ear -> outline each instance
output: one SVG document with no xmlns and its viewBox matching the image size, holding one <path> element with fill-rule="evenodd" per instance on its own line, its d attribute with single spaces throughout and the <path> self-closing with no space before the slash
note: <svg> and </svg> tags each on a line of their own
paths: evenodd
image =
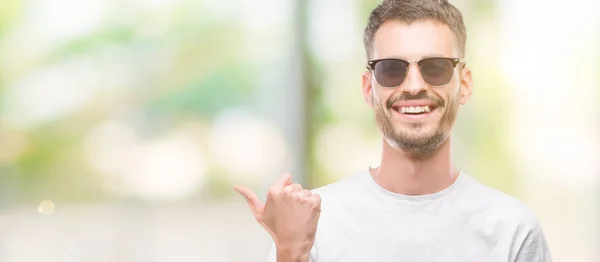
<svg viewBox="0 0 600 262">
<path fill-rule="evenodd" d="M 470 98 L 472 94 L 473 85 L 473 81 L 471 71 L 465 64 L 461 71 L 461 81 L 460 98 L 459 100 L 461 105 L 464 105 Z"/>
<path fill-rule="evenodd" d="M 372 108 L 373 106 L 373 95 L 372 78 L 372 74 L 370 70 L 367 70 L 363 73 L 362 78 L 362 86 L 363 96 L 368 105 Z"/>
</svg>

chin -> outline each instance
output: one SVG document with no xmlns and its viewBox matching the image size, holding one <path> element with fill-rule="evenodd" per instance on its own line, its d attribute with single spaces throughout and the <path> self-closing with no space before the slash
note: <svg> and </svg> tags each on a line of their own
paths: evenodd
<svg viewBox="0 0 600 262">
<path fill-rule="evenodd" d="M 403 123 L 402 126 L 395 128 L 396 134 L 400 135 L 404 134 L 404 136 L 424 138 L 432 136 L 440 131 L 437 124 L 423 123 Z"/>
<path fill-rule="evenodd" d="M 424 129 L 415 130 L 414 128 L 406 128 L 398 129 L 391 135 L 387 134 L 385 138 L 390 146 L 397 149 L 411 154 L 416 157 L 424 157 L 433 154 L 447 139 L 447 134 L 438 128 L 431 127 Z"/>
</svg>

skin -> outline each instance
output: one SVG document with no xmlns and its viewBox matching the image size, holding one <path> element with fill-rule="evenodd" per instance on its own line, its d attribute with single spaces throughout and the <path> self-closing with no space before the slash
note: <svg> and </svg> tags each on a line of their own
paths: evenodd
<svg viewBox="0 0 600 262">
<path fill-rule="evenodd" d="M 432 87 L 424 82 L 416 64 L 411 64 L 406 79 L 399 87 L 389 88 L 379 86 L 371 71 L 366 71 L 362 77 L 362 88 L 364 99 L 374 112 L 379 127 L 383 137 L 382 158 L 379 167 L 370 170 L 375 181 L 381 186 L 391 192 L 408 195 L 422 195 L 440 191 L 450 186 L 458 176 L 458 170 L 452 165 L 451 148 L 451 132 L 459 107 L 467 102 L 472 94 L 473 83 L 470 69 L 460 63 L 454 70 L 454 75 L 447 85 Z M 409 24 L 392 20 L 385 22 L 376 33 L 371 54 L 373 59 L 392 58 L 399 58 L 407 60 L 418 60 L 428 57 L 460 57 L 454 34 L 448 26 L 428 20 L 419 20 Z M 425 97 L 419 101 L 436 102 L 439 107 L 426 118 L 417 120 L 405 119 L 389 107 L 393 102 L 406 100 L 415 101 L 413 97 Z"/>
<path fill-rule="evenodd" d="M 455 68 L 452 80 L 446 85 L 434 87 L 428 86 L 423 80 L 415 64 L 411 64 L 407 77 L 399 87 L 387 88 L 379 85 L 370 71 L 363 72 L 362 81 L 362 92 L 367 105 L 372 109 L 383 137 L 382 157 L 379 167 L 369 170 L 377 184 L 391 192 L 408 195 L 420 195 L 438 192 L 450 186 L 458 176 L 458 170 L 452 165 L 450 132 L 455 120 L 459 107 L 467 102 L 471 95 L 473 86 L 471 72 L 468 67 L 460 65 Z M 313 244 L 320 213 L 321 201 L 320 197 L 292 182 L 289 174 L 284 174 L 269 189 L 266 202 L 262 203 L 253 191 L 240 185 L 233 188 L 245 198 L 253 214 L 257 220 L 273 238 L 277 249 L 277 261 L 309 261 L 308 255 Z M 407 60 L 418 60 L 428 57 L 459 57 L 455 37 L 448 26 L 428 20 L 421 20 L 408 24 L 391 20 L 384 23 L 376 33 L 370 59 L 399 58 Z M 429 116 L 421 119 L 410 119 L 403 117 L 392 109 L 392 104 L 408 99 L 414 102 L 415 97 L 438 106 Z"/>
<path fill-rule="evenodd" d="M 262 203 L 257 196 L 251 189 L 239 185 L 233 188 L 245 198 L 254 216 L 261 226 L 270 234 L 274 241 L 277 248 L 277 261 L 282 262 L 305 262 L 309 261 L 309 252 L 314 243 L 318 220 L 320 215 L 321 207 L 321 200 L 319 194 L 313 194 L 308 190 L 303 189 L 301 185 L 296 183 L 292 183 L 291 175 L 287 173 L 279 178 L 269 189 L 266 202 Z"/>
</svg>

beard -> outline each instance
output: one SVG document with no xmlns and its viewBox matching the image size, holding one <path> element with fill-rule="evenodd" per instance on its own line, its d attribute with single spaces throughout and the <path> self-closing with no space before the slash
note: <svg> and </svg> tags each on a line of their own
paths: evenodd
<svg viewBox="0 0 600 262">
<path fill-rule="evenodd" d="M 458 109 L 457 99 L 455 98 L 450 100 L 447 106 L 440 98 L 428 96 L 426 93 L 421 93 L 415 96 L 404 94 L 397 98 L 390 98 L 386 103 L 387 110 L 383 110 L 382 105 L 377 102 L 374 110 L 377 123 L 383 136 L 389 145 L 408 153 L 417 158 L 422 158 L 431 155 L 436 152 L 449 136 L 449 131 L 444 130 L 450 130 L 455 121 Z M 446 110 L 433 130 L 429 131 L 425 130 L 426 126 L 422 123 L 414 123 L 407 127 L 395 128 L 392 123 L 391 114 L 395 113 L 392 108 L 393 104 L 399 101 L 416 100 L 418 99 L 422 100 L 424 99 L 433 102 L 436 106 L 436 110 Z"/>
</svg>

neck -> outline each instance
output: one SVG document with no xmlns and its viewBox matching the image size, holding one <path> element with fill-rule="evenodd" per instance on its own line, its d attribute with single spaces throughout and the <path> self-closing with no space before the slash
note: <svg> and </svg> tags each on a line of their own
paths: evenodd
<svg viewBox="0 0 600 262">
<path fill-rule="evenodd" d="M 376 183 L 386 190 L 399 194 L 408 195 L 418 195 L 431 194 L 442 190 L 452 185 L 458 177 L 458 170 L 455 169 L 451 161 L 451 140 L 449 137 L 435 152 L 428 156 L 416 158 L 411 154 L 392 147 L 384 140 L 383 145 L 382 159 L 379 167 L 371 170 L 371 174 Z"/>
</svg>

